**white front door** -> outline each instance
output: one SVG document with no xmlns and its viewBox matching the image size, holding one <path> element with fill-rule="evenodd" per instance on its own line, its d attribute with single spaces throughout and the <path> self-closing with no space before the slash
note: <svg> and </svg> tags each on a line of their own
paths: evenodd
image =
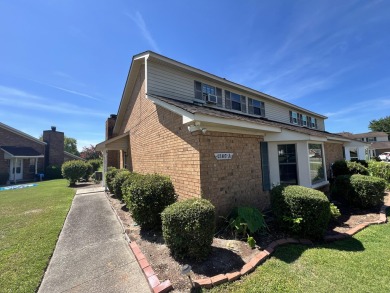
<svg viewBox="0 0 390 293">
<path fill-rule="evenodd" d="M 23 179 L 23 159 L 19 159 L 18 158 L 14 159 L 11 159 L 10 170 L 10 181 L 14 181 Z"/>
</svg>

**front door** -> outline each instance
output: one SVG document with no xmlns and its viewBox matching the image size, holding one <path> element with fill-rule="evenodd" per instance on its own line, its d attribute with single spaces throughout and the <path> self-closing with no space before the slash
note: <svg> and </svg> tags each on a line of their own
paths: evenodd
<svg viewBox="0 0 390 293">
<path fill-rule="evenodd" d="M 23 179 L 23 159 L 19 159 L 18 158 L 14 159 L 11 159 L 10 170 L 10 181 L 15 181 Z"/>
</svg>

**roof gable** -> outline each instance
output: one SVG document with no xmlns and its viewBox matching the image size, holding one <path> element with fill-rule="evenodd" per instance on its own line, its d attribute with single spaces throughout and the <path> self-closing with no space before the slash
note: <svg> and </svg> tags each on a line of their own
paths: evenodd
<svg viewBox="0 0 390 293">
<path fill-rule="evenodd" d="M 16 129 L 5 124 L 0 122 L 0 128 L 2 128 L 15 134 L 19 136 L 21 136 L 25 138 L 40 144 L 42 145 L 46 145 L 46 143 L 38 139 L 23 132 Z"/>
</svg>

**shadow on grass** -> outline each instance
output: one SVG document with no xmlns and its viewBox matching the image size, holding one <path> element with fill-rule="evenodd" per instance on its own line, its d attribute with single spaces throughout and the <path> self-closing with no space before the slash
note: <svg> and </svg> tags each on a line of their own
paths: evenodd
<svg viewBox="0 0 390 293">
<path fill-rule="evenodd" d="M 336 241 L 332 243 L 325 244 L 321 244 L 310 247 L 311 246 L 297 245 L 292 244 L 285 246 L 278 247 L 275 252 L 272 256 L 282 261 L 287 263 L 291 263 L 297 260 L 306 250 L 311 249 L 331 249 L 339 251 L 355 252 L 364 251 L 365 249 L 362 243 L 354 238 L 348 238 L 348 239 Z"/>
</svg>

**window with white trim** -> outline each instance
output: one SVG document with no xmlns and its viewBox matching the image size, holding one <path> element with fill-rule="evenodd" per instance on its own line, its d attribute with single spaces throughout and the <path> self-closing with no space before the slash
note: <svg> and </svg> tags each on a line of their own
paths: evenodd
<svg viewBox="0 0 390 293">
<path fill-rule="evenodd" d="M 317 119 L 313 117 L 310 117 L 310 127 L 313 128 L 317 129 Z"/>
<path fill-rule="evenodd" d="M 317 119 L 313 117 L 308 116 L 294 111 L 289 111 L 289 113 L 290 123 L 311 128 L 315 128 L 316 129 L 318 128 Z"/>
<path fill-rule="evenodd" d="M 307 126 L 307 115 L 301 115 L 302 126 Z"/>
<path fill-rule="evenodd" d="M 294 124 L 298 124 L 298 113 L 296 112 L 290 111 L 290 123 Z"/>
<path fill-rule="evenodd" d="M 324 162 L 323 149 L 322 144 L 308 144 L 310 171 L 311 185 L 317 184 L 323 181 L 325 181 L 325 175 Z"/>
</svg>

